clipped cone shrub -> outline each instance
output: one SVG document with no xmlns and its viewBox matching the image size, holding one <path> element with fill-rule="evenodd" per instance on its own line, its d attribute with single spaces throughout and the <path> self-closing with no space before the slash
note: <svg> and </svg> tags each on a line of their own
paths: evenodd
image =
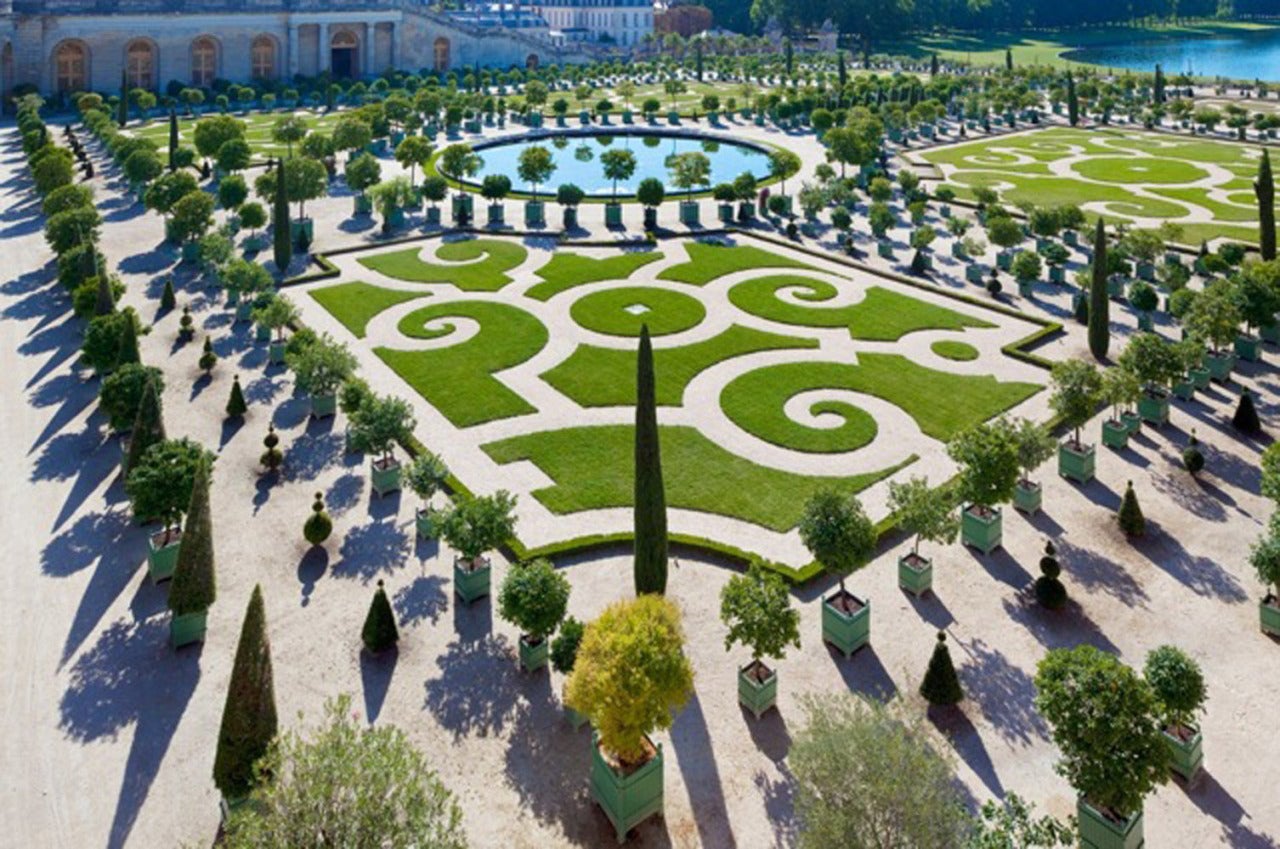
<svg viewBox="0 0 1280 849">
<path fill-rule="evenodd" d="M 373 654 L 377 654 L 396 645 L 399 635 L 394 613 L 385 591 L 383 582 L 380 578 L 362 629 L 362 640 L 366 649 Z"/>
<path fill-rule="evenodd" d="M 112 314 L 116 309 L 115 297 L 108 275 L 101 273 L 97 279 L 96 296 L 94 308 L 94 315 L 100 316 Z"/>
<path fill-rule="evenodd" d="M 213 350 L 210 336 L 206 336 L 204 342 L 203 349 L 198 362 L 199 367 L 207 374 L 211 372 L 219 358 Z"/>
<path fill-rule="evenodd" d="M 1242 391 L 1232 422 L 1233 426 L 1243 433 L 1254 435 L 1260 434 L 1262 430 L 1261 425 L 1251 393 L 1248 389 Z"/>
<path fill-rule="evenodd" d="M 1056 550 L 1051 541 L 1046 541 L 1045 552 L 1039 561 L 1041 576 L 1035 580 L 1034 589 L 1037 600 L 1043 606 L 1052 610 L 1060 609 L 1066 602 L 1067 596 L 1065 587 L 1059 579 L 1061 567 L 1056 555 Z"/>
<path fill-rule="evenodd" d="M 238 378 L 237 374 L 233 379 L 233 384 L 231 388 L 229 398 L 225 408 L 227 418 L 241 418 L 247 412 L 247 405 Z"/>
<path fill-rule="evenodd" d="M 947 647 L 945 631 L 938 631 L 937 640 L 923 681 L 920 688 L 920 693 L 932 706 L 952 706 L 963 700 L 964 695 Z"/>
<path fill-rule="evenodd" d="M 174 288 L 172 275 L 169 275 L 166 279 L 160 302 L 161 309 L 167 312 L 176 308 L 176 297 Z"/>
<path fill-rule="evenodd" d="M 152 446 L 165 441 L 167 435 L 164 427 L 160 397 L 160 383 L 156 380 L 148 380 L 145 384 L 131 432 L 128 453 L 126 459 L 125 468 L 131 470 L 137 467 L 144 453 Z"/>
<path fill-rule="evenodd" d="M 1087 325 L 1089 318 L 1089 300 L 1086 298 L 1082 298 L 1077 301 L 1074 317 L 1078 324 Z"/>
<path fill-rule="evenodd" d="M 1184 466 L 1190 474 L 1195 475 L 1202 470 L 1205 464 L 1205 459 L 1203 453 L 1200 449 L 1198 440 L 1193 429 L 1188 444 L 1182 451 L 1182 461 Z"/>
<path fill-rule="evenodd" d="M 220 728 L 213 772 L 215 784 L 225 798 L 234 800 L 245 797 L 252 791 L 255 781 L 254 764 L 265 755 L 278 730 L 270 647 L 265 622 L 265 609 L 260 586 L 255 586 L 243 622 L 227 692 Z"/>
<path fill-rule="evenodd" d="M 129 320 L 121 322 L 120 337 L 116 367 L 129 363 L 137 363 L 141 362 L 140 354 L 138 345 L 136 324 L 131 315 Z"/>
<path fill-rule="evenodd" d="M 1130 537 L 1141 537 L 1145 532 L 1145 518 L 1143 514 L 1131 481 L 1127 485 L 1121 506 L 1117 516 L 1120 527 L 1125 534 Z"/>
<path fill-rule="evenodd" d="M 209 495 L 209 465 L 202 462 L 197 469 L 193 483 L 191 500 L 186 513 L 186 522 L 168 597 L 168 606 L 175 616 L 207 610 L 216 599 L 216 584 L 213 535 Z"/>
<path fill-rule="evenodd" d="M 332 532 L 332 520 L 325 510 L 322 492 L 317 492 L 312 507 L 312 514 L 306 521 L 304 525 L 304 536 L 307 541 L 314 546 L 320 545 L 326 541 Z"/>
<path fill-rule="evenodd" d="M 260 463 L 269 471 L 275 471 L 283 464 L 283 451 L 278 447 L 280 440 L 273 423 L 269 423 L 268 435 L 262 440 L 265 450 L 260 459 Z"/>
</svg>

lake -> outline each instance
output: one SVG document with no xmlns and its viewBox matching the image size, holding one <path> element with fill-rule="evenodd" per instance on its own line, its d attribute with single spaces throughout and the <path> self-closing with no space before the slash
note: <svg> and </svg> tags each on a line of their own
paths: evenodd
<svg viewBox="0 0 1280 849">
<path fill-rule="evenodd" d="M 1200 77 L 1223 77 L 1250 81 L 1257 79 L 1280 81 L 1280 28 L 1213 37 L 1193 37 L 1176 40 L 1140 41 L 1077 49 L 1064 54 L 1064 59 L 1108 67 L 1151 72 L 1158 62 L 1169 76 L 1185 72 Z"/>
</svg>

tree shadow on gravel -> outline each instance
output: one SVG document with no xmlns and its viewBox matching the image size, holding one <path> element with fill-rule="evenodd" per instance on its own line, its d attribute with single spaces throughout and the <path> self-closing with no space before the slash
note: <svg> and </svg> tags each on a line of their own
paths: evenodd
<svg viewBox="0 0 1280 849">
<path fill-rule="evenodd" d="M 375 656 L 362 648 L 359 655 L 359 663 L 366 716 L 370 724 L 376 721 L 380 713 L 399 659 L 399 650 L 395 646 Z"/>
<path fill-rule="evenodd" d="M 504 637 L 488 633 L 476 639 L 456 639 L 448 645 L 446 652 L 436 659 L 440 677 L 425 681 L 424 708 L 432 713 L 441 726 L 458 738 L 470 736 L 488 737 L 503 733 L 515 718 L 523 687 L 515 666 L 515 651 Z"/>
<path fill-rule="evenodd" d="M 333 433 L 312 435 L 304 432 L 291 439 L 282 435 L 282 442 L 284 450 L 284 461 L 285 479 L 291 482 L 304 482 L 316 479 L 321 472 L 337 463 L 343 451 L 343 439 L 338 435 Z M 278 420 L 274 422 L 278 431 L 282 430 L 282 423 Z"/>
<path fill-rule="evenodd" d="M 1063 608 L 1053 611 L 1040 606 L 1029 586 L 1012 599 L 1006 598 L 1001 603 L 1007 615 L 1027 629 L 1046 649 L 1071 648 L 1081 643 L 1087 643 L 1109 653 L 1120 653 L 1116 646 L 1074 600 L 1069 600 Z"/>
<path fill-rule="evenodd" d="M 733 847 L 737 846 L 730 822 L 717 760 L 700 699 L 695 689 L 689 701 L 676 717 L 670 731 L 670 737 L 687 790 L 701 846 Z"/>
<path fill-rule="evenodd" d="M 323 576 L 328 567 L 330 558 L 329 553 L 323 546 L 310 546 L 303 554 L 299 561 L 296 573 L 301 587 L 301 594 L 300 605 L 304 607 L 308 605 L 316 585 Z"/>
<path fill-rule="evenodd" d="M 1247 601 L 1249 597 L 1237 578 L 1212 559 L 1204 556 L 1191 554 L 1174 535 L 1167 532 L 1158 524 L 1148 521 L 1145 536 L 1134 541 L 1133 549 L 1174 579 L 1200 596 L 1213 598 L 1229 603 L 1238 604 Z"/>
<path fill-rule="evenodd" d="M 402 627 L 426 621 L 435 626 L 449 604 L 449 581 L 441 576 L 429 575 L 419 577 L 409 584 L 397 589 L 393 596 L 392 603 Z"/>
<path fill-rule="evenodd" d="M 946 738 L 960 759 L 973 770 L 991 794 L 997 797 L 1003 797 L 1005 791 L 989 754 L 976 727 L 959 707 L 945 708 L 930 706 L 927 712 L 928 719 Z"/>
<path fill-rule="evenodd" d="M 1198 784 L 1194 789 L 1186 789 L 1187 794 L 1200 811 L 1212 817 L 1221 824 L 1223 831 L 1222 836 L 1226 844 L 1237 849 L 1276 849 L 1280 846 L 1275 837 L 1260 832 L 1243 822 L 1249 814 L 1207 768 L 1202 774 Z"/>
<path fill-rule="evenodd" d="M 829 644 L 824 643 L 828 654 L 845 683 L 848 690 L 859 693 L 868 698 L 888 703 L 899 691 L 876 653 L 873 645 L 867 645 L 860 649 L 850 658 L 846 659 L 842 653 Z"/>
<path fill-rule="evenodd" d="M 384 571 L 390 571 L 404 564 L 410 555 L 412 541 L 406 532 L 391 521 L 377 521 L 350 529 L 346 533 L 341 544 L 338 561 L 333 565 L 332 573 L 335 578 L 356 578 L 366 584 Z"/>
<path fill-rule="evenodd" d="M 798 840 L 799 826 L 795 813 L 795 780 L 788 767 L 786 761 L 776 764 L 782 776 L 776 779 L 772 778 L 762 770 L 757 770 L 752 778 L 752 782 L 763 800 L 765 811 L 773 830 L 773 848 L 780 849 L 795 846 Z"/>
<path fill-rule="evenodd" d="M 1034 706 L 1035 689 L 1032 675 L 1011 663 L 1004 653 L 979 638 L 970 641 L 954 640 L 968 658 L 957 670 L 966 696 L 974 702 L 1002 738 L 1008 742 L 1028 746 L 1048 738 L 1048 728 Z"/>
<path fill-rule="evenodd" d="M 340 515 L 354 508 L 359 502 L 364 490 L 365 479 L 359 475 L 348 473 L 340 476 L 330 485 L 326 492 L 325 501 L 328 512 L 332 515 Z"/>
<path fill-rule="evenodd" d="M 1016 589 L 1026 586 L 1032 579 L 1030 573 L 1010 554 L 1002 547 L 998 548 L 987 554 L 983 554 L 976 549 L 964 545 L 965 549 L 982 568 L 994 579 Z"/>
<path fill-rule="evenodd" d="M 137 529 L 125 512 L 114 511 L 107 513 L 96 513 L 83 516 L 67 529 L 52 538 L 41 553 L 41 567 L 45 574 L 61 577 L 68 576 L 89 567 L 94 567 L 71 622 L 64 643 L 60 664 L 66 663 L 98 624 L 102 617 L 134 578 L 146 556 L 146 531 Z"/>
<path fill-rule="evenodd" d="M 98 381 L 86 382 L 76 374 L 64 373 L 47 380 L 37 386 L 27 397 L 28 403 L 37 408 L 57 407 L 37 438 L 33 443 L 30 450 L 34 450 L 60 432 L 97 400 L 99 385 Z M 89 423 L 101 426 L 106 419 L 96 412 L 90 414 Z"/>
<path fill-rule="evenodd" d="M 1064 577 L 1069 584 L 1074 583 L 1090 591 L 1100 590 L 1114 597 L 1128 607 L 1145 606 L 1149 598 L 1142 586 L 1125 569 L 1123 565 L 1089 549 L 1077 546 L 1066 539 L 1059 539 L 1056 546 L 1057 558 L 1063 569 Z"/>
</svg>

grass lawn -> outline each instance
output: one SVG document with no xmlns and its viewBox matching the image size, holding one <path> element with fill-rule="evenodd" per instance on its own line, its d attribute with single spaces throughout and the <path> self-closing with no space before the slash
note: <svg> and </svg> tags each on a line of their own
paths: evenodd
<svg viewBox="0 0 1280 849">
<path fill-rule="evenodd" d="M 810 308 L 783 301 L 778 296 L 779 290 L 794 289 L 798 299 L 816 304 L 833 299 L 837 294 L 837 288 L 828 282 L 795 275 L 781 275 L 754 279 L 734 286 L 729 292 L 730 301 L 740 309 L 755 316 L 786 324 L 822 328 L 847 326 L 853 338 L 872 341 L 894 341 L 913 331 L 929 329 L 962 330 L 967 327 L 981 328 L 992 327 L 990 323 L 877 286 L 869 287 L 863 300 L 854 305 L 830 308 Z"/>
<path fill-rule="evenodd" d="M 807 411 L 813 415 L 829 414 L 842 420 L 837 427 L 811 427 L 789 418 L 784 409 L 787 401 L 797 393 L 794 386 L 775 380 L 746 380 L 749 375 L 736 380 L 727 387 L 720 400 L 724 412 L 739 427 L 757 437 L 781 447 L 812 453 L 838 453 L 855 451 L 867 445 L 877 436 L 878 428 L 875 419 L 861 408 L 843 401 L 816 401 L 808 406 Z"/>
<path fill-rule="evenodd" d="M 432 350 L 412 351 L 377 348 L 376 353 L 402 378 L 457 427 L 468 427 L 499 419 L 537 412 L 535 408 L 492 375 L 531 359 L 548 343 L 548 331 L 535 317 L 512 306 L 489 302 L 454 302 L 428 306 L 410 313 L 397 326 L 401 333 L 411 338 L 432 339 L 448 336 L 456 327 L 447 319 L 460 317 L 474 320 L 481 328 L 476 335 L 461 344 Z M 426 329 L 424 323 L 442 318 L 440 329 Z"/>
<path fill-rule="evenodd" d="M 978 349 L 967 343 L 950 340 L 938 340 L 931 345 L 931 351 L 941 357 L 955 361 L 971 361 L 977 359 L 980 355 Z"/>
<path fill-rule="evenodd" d="M 802 450 L 820 450 L 808 446 L 821 444 L 825 432 L 796 423 L 786 428 L 776 420 L 786 400 L 802 392 L 819 389 L 844 389 L 876 396 L 905 410 L 917 423 L 924 434 L 943 442 L 967 427 L 989 419 L 1017 405 L 1044 388 L 1036 383 L 1001 382 L 992 376 L 962 375 L 923 367 L 898 354 L 859 353 L 857 364 L 835 363 L 791 363 L 765 367 L 740 376 L 726 386 L 721 398 L 723 409 L 740 427 L 762 438 L 784 437 L 788 440 L 770 439 L 781 445 Z M 769 407 L 778 409 L 778 414 L 769 413 Z"/>
<path fill-rule="evenodd" d="M 229 113 L 246 125 L 245 137 L 257 159 L 287 155 L 286 145 L 275 142 L 272 136 L 274 124 L 281 118 L 296 114 L 302 117 L 310 131 L 327 135 L 342 115 L 340 111 L 318 113 L 304 109 L 293 111 L 283 109 L 269 113 L 255 112 L 247 114 Z M 162 151 L 168 148 L 168 117 L 163 117 L 129 127 L 130 131 L 159 145 Z M 179 136 L 181 144 L 194 148 L 193 134 L 197 118 L 179 116 Z M 208 113 L 207 117 L 215 113 Z"/>
<path fill-rule="evenodd" d="M 733 357 L 766 350 L 816 348 L 819 341 L 778 335 L 735 325 L 718 335 L 691 345 L 669 348 L 658 348 L 654 350 L 657 404 L 664 406 L 681 405 L 686 386 L 695 376 L 715 364 Z M 631 406 L 636 402 L 636 351 L 582 345 L 563 361 L 541 375 L 542 379 L 582 407 Z"/>
<path fill-rule="evenodd" d="M 579 286 L 600 281 L 628 279 L 637 269 L 665 257 L 660 251 L 627 251 L 604 259 L 596 259 L 569 252 L 556 253 L 550 261 L 535 273 L 544 280 L 526 291 L 527 296 L 539 301 L 546 301 L 560 293 Z"/>
<path fill-rule="evenodd" d="M 430 293 L 415 293 L 389 289 L 357 281 L 312 290 L 309 294 L 352 333 L 358 338 L 364 338 L 368 322 L 384 310 L 403 302 L 419 298 L 429 297 Z"/>
<path fill-rule="evenodd" d="M 1199 181 L 1209 176 L 1204 170 L 1181 160 L 1149 157 L 1096 157 L 1076 163 L 1071 167 L 1075 172 L 1086 179 L 1113 184 L 1181 184 Z"/>
<path fill-rule="evenodd" d="M 820 477 L 794 474 L 757 465 L 720 447 L 692 427 L 668 426 L 659 428 L 667 502 L 669 506 L 738 518 L 782 533 L 797 525 L 806 500 L 823 487 L 850 493 L 862 490 L 915 460 L 914 456 L 898 466 L 868 474 L 846 477 Z M 481 446 L 498 464 L 529 460 L 556 482 L 550 487 L 533 492 L 534 497 L 555 514 L 568 514 L 584 510 L 632 506 L 634 481 L 634 429 L 628 425 L 570 428 L 523 435 Z"/>
<path fill-rule="evenodd" d="M 603 290 L 587 294 L 572 304 L 570 311 L 571 318 L 581 326 L 598 333 L 617 336 L 638 337 L 646 324 L 653 337 L 682 332 L 698 325 L 706 317 L 706 310 L 701 301 L 689 295 L 671 290 L 637 286 Z"/>
<path fill-rule="evenodd" d="M 690 242 L 685 245 L 691 261 L 664 270 L 658 275 L 659 279 L 687 283 L 700 286 L 718 278 L 736 272 L 764 268 L 796 268 L 814 270 L 811 265 L 749 245 L 730 246 L 712 242 Z"/>
<path fill-rule="evenodd" d="M 518 242 L 495 239 L 469 239 L 439 244 L 433 256 L 441 262 L 427 262 L 420 257 L 425 248 L 417 246 L 398 251 L 360 258 L 359 262 L 367 268 L 395 279 L 411 282 L 451 284 L 465 291 L 488 292 L 498 291 L 513 279 L 505 273 L 523 263 L 529 254 Z"/>
</svg>

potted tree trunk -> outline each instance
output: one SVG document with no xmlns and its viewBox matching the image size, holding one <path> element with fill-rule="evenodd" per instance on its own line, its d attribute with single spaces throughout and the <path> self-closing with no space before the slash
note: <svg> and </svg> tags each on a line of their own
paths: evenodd
<svg viewBox="0 0 1280 849">
<path fill-rule="evenodd" d="M 591 794 L 613 824 L 619 843 L 625 839 L 626 833 L 650 816 L 661 813 L 664 805 L 663 751 L 649 736 L 653 730 L 670 727 L 675 715 L 692 693 L 694 673 L 683 651 L 684 637 L 678 607 L 660 594 L 644 594 L 637 598 L 613 604 L 587 626 L 566 691 L 568 705 L 588 718 L 594 729 L 590 777 Z"/>
<path fill-rule="evenodd" d="M 499 591 L 498 599 L 500 615 L 521 630 L 518 645 L 519 665 L 526 671 L 533 672 L 547 664 L 549 655 L 549 638 L 565 616 L 570 590 L 569 581 L 545 559 L 538 559 L 529 563 L 515 565 L 508 572 Z"/>
<path fill-rule="evenodd" d="M 286 328 L 298 320 L 299 312 L 295 304 L 287 296 L 277 294 L 271 297 L 265 305 L 253 311 L 253 319 L 260 326 L 266 328 L 275 335 L 269 346 L 269 363 L 274 364 L 282 364 L 285 360 L 287 341 L 284 334 Z"/>
<path fill-rule="evenodd" d="M 416 457 L 405 473 L 405 482 L 423 503 L 415 512 L 415 522 L 417 535 L 424 539 L 435 539 L 439 534 L 440 514 L 433 507 L 431 502 L 435 494 L 442 490 L 448 477 L 448 471 L 442 460 L 435 454 L 425 451 Z"/>
<path fill-rule="evenodd" d="M 1266 591 L 1259 605 L 1260 628 L 1263 632 L 1276 637 L 1280 637 L 1280 521 L 1273 516 L 1264 535 L 1255 542 L 1251 550 L 1250 561 Z M 1264 495 L 1267 491 L 1266 453 L 1264 454 Z M 1268 449 L 1268 453 L 1274 455 L 1277 453 Z"/>
<path fill-rule="evenodd" d="M 759 563 L 753 563 L 745 575 L 735 575 L 722 587 L 720 617 L 729 629 L 724 640 L 726 651 L 738 642 L 751 651 L 752 661 L 738 670 L 738 697 L 741 705 L 752 712 L 757 719 L 776 704 L 778 679 L 776 670 L 768 667 L 762 658 L 783 659 L 788 646 L 800 647 L 799 613 L 791 608 L 789 592 L 781 577 L 764 569 Z"/>
<path fill-rule="evenodd" d="M 1080 429 L 1094 413 L 1102 394 L 1103 380 L 1095 365 L 1080 360 L 1068 360 L 1056 364 L 1051 372 L 1054 390 L 1050 403 L 1053 410 L 1072 431 L 1072 436 L 1058 446 L 1058 473 L 1079 483 L 1087 483 L 1095 476 L 1096 460 L 1094 445 L 1083 443 L 1080 437 Z M 1023 460 L 1041 459 L 1034 456 L 1035 440 L 1028 435 L 1028 440 L 1022 448 L 1028 455 Z"/>
<path fill-rule="evenodd" d="M 1172 770 L 1191 785 L 1195 784 L 1200 774 L 1204 756 L 1200 729 L 1194 724 L 1196 715 L 1202 710 L 1206 697 L 1205 681 L 1199 665 L 1186 653 L 1172 645 L 1163 645 L 1147 654 L 1143 672 L 1144 677 L 1152 689 L 1161 708 L 1162 732 L 1170 753 Z"/>
<path fill-rule="evenodd" d="M 889 507 L 890 513 L 897 517 L 899 526 L 904 533 L 914 536 L 911 550 L 898 558 L 898 583 L 900 588 L 917 596 L 931 590 L 933 573 L 932 560 L 918 553 L 921 539 L 938 544 L 950 544 L 959 532 L 959 521 L 955 514 L 953 501 L 946 489 L 931 487 L 926 477 L 912 477 L 907 482 L 890 482 Z"/>
<path fill-rule="evenodd" d="M 513 514 L 516 498 L 503 489 L 491 496 L 464 498 L 445 515 L 441 524 L 441 535 L 458 554 L 454 561 L 454 578 L 455 592 L 468 604 L 490 593 L 490 561 L 483 555 L 511 537 L 517 519 Z"/>
<path fill-rule="evenodd" d="M 583 623 L 570 615 L 561 624 L 555 638 L 551 641 L 549 658 L 552 668 L 561 675 L 568 676 L 572 673 L 585 629 Z M 561 694 L 566 717 L 576 732 L 587 720 L 586 716 L 573 709 Z"/>
<path fill-rule="evenodd" d="M 374 396 L 367 399 L 351 416 L 349 443 L 352 448 L 361 452 L 375 455 L 371 461 L 371 487 L 379 497 L 399 489 L 401 484 L 402 466 L 394 454 L 396 444 L 407 440 L 416 424 L 412 409 L 407 401 L 394 396 Z"/>
<path fill-rule="evenodd" d="M 825 571 L 839 579 L 838 591 L 823 599 L 822 624 L 824 641 L 834 646 L 847 657 L 870 641 L 870 603 L 846 590 L 844 582 L 845 577 L 868 562 L 874 553 L 877 540 L 874 526 L 863 510 L 861 503 L 853 496 L 843 497 L 831 490 L 824 490 L 814 494 L 806 504 L 799 527 L 801 540 Z"/>
<path fill-rule="evenodd" d="M 216 584 L 211 513 L 209 499 L 209 465 L 201 462 L 195 471 L 183 542 L 179 551 L 168 598 L 168 605 L 172 613 L 170 624 L 170 644 L 175 649 L 203 639 L 206 631 L 207 610 L 216 599 Z"/>
<path fill-rule="evenodd" d="M 1210 347 L 1204 358 L 1204 364 L 1215 380 L 1224 383 L 1229 382 L 1236 358 L 1233 348 L 1243 318 L 1239 307 L 1236 284 L 1226 279 L 1221 279 L 1208 284 L 1187 310 L 1183 323 L 1190 338 L 1199 340 Z"/>
<path fill-rule="evenodd" d="M 1005 418 L 994 422 L 978 424 L 956 435 L 948 445 L 948 454 L 960 467 L 957 490 L 963 505 L 961 516 L 961 542 L 988 554 L 1002 545 L 1002 513 L 999 505 L 1010 500 L 1019 476 L 1019 462 L 1016 439 L 1011 425 Z"/>
<path fill-rule="evenodd" d="M 1159 425 L 1166 423 L 1169 417 L 1170 393 L 1168 387 L 1184 373 L 1186 358 L 1184 349 L 1156 334 L 1143 332 L 1133 335 L 1118 359 L 1119 366 L 1137 377 L 1142 386 L 1142 393 L 1138 400 L 1138 412 L 1143 421 Z M 1191 342 L 1179 344 L 1196 344 Z"/>
<path fill-rule="evenodd" d="M 1079 466 L 1069 464 L 1069 476 L 1084 482 L 1093 476 L 1093 446 L 1082 445 L 1077 439 L 1071 442 L 1058 445 L 1048 430 L 1026 418 L 1014 421 L 1014 436 L 1018 453 L 1019 476 L 1014 489 L 1014 507 L 1024 513 L 1034 515 L 1042 507 L 1043 491 L 1041 484 L 1030 478 L 1031 473 L 1054 455 L 1056 448 L 1059 458 L 1059 470 L 1062 471 L 1062 459 L 1064 452 L 1072 459 L 1083 457 L 1088 460 Z"/>
<path fill-rule="evenodd" d="M 135 465 L 131 463 L 125 486 L 138 521 L 160 521 L 162 529 L 149 537 L 148 566 L 150 576 L 155 583 L 171 578 L 176 567 L 182 539 L 181 520 L 191 501 L 193 485 L 197 470 L 202 463 L 212 463 L 212 456 L 199 445 L 187 439 L 161 441 L 148 448 Z"/>
<path fill-rule="evenodd" d="M 1141 417 L 1133 408 L 1142 397 L 1141 381 L 1129 370 L 1124 368 L 1111 368 L 1102 375 L 1101 388 L 1101 397 L 1110 406 L 1111 414 L 1103 421 L 1102 430 L 1103 444 L 1111 448 L 1124 449 L 1127 445 L 1129 437 L 1139 431 L 1141 424 Z"/>
<path fill-rule="evenodd" d="M 293 351 L 286 351 L 286 366 L 294 372 L 296 385 L 310 396 L 311 417 L 318 418 L 334 415 L 337 408 L 337 390 L 356 373 L 357 361 L 344 344 L 339 343 L 326 333 Z"/>
<path fill-rule="evenodd" d="M 1077 819 L 1081 844 L 1099 849 L 1129 849 L 1143 845 L 1143 799 L 1168 778 L 1169 754 L 1161 729 L 1156 698 L 1149 685 L 1114 656 L 1087 644 L 1072 649 L 1052 649 L 1039 664 L 1035 679 L 1037 708 L 1052 729 L 1052 737 L 1062 754 L 1058 770 L 1078 792 Z"/>
</svg>

